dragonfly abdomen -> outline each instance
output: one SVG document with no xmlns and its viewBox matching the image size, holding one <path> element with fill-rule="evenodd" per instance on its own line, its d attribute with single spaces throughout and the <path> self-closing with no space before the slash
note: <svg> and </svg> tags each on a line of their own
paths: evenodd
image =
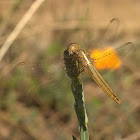
<svg viewBox="0 0 140 140">
<path fill-rule="evenodd" d="M 88 70 L 90 74 L 94 80 L 101 88 L 104 92 L 116 102 L 119 104 L 120 104 L 120 101 L 116 95 L 109 86 L 99 73 L 93 65 L 87 65 L 89 66 Z"/>
</svg>

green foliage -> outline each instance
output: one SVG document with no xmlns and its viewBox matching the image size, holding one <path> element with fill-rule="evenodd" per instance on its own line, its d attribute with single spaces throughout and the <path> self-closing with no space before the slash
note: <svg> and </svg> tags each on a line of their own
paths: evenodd
<svg viewBox="0 0 140 140">
<path fill-rule="evenodd" d="M 85 131 L 82 127 L 80 131 L 81 137 L 80 135 L 80 140 L 89 140 L 89 136 L 87 128 Z"/>
<path fill-rule="evenodd" d="M 13 90 L 9 91 L 5 94 L 6 95 L 1 98 L 2 99 L 0 103 L 0 108 L 10 108 L 14 103 L 15 105 L 17 98 L 17 94 L 16 96 L 15 91 L 11 91 Z"/>
<path fill-rule="evenodd" d="M 47 54 L 48 56 L 48 54 L 53 57 L 57 57 L 58 55 L 62 54 L 62 49 L 65 48 L 60 42 L 54 41 L 50 44 L 50 45 L 46 52 Z"/>
<path fill-rule="evenodd" d="M 22 0 L 16 0 L 15 4 L 13 5 L 12 10 L 14 12 L 18 10 L 23 2 Z"/>
<path fill-rule="evenodd" d="M 103 105 L 103 102 L 100 102 L 102 101 L 95 97 L 93 98 L 92 99 L 88 104 L 87 107 L 88 107 L 88 111 L 89 111 L 91 115 L 92 113 L 94 117 L 95 116 L 96 119 L 96 116 L 99 110 Z"/>
</svg>

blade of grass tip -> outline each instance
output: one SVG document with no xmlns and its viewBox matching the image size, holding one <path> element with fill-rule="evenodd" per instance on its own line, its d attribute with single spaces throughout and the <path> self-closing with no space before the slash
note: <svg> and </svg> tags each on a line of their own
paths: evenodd
<svg viewBox="0 0 140 140">
<path fill-rule="evenodd" d="M 72 136 L 72 140 L 77 140 L 73 135 Z"/>
<path fill-rule="evenodd" d="M 17 37 L 18 35 L 30 19 L 40 6 L 43 2 L 45 0 L 36 0 L 31 6 L 29 9 L 22 18 L 14 29 L 9 36 L 3 45 L 0 50 L 0 63 L 1 61 L 8 50 L 14 41 Z"/>
</svg>

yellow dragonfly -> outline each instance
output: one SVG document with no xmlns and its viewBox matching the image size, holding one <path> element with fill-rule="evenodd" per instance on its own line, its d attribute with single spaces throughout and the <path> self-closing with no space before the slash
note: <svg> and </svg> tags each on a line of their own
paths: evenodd
<svg viewBox="0 0 140 140">
<path fill-rule="evenodd" d="M 102 77 L 99 72 L 100 70 L 104 70 L 108 69 L 109 70 L 116 69 L 120 67 L 122 63 L 122 58 L 135 48 L 132 42 L 128 42 L 119 47 L 111 46 L 109 45 L 116 35 L 119 25 L 119 20 L 115 18 L 111 20 L 103 32 L 97 38 L 89 47 L 87 50 L 87 51 L 81 49 L 79 45 L 76 43 L 71 43 L 67 48 L 69 55 L 73 55 L 74 59 L 75 59 L 78 61 L 79 69 L 82 69 L 82 71 L 86 71 L 91 75 L 93 79 L 101 88 L 104 92 L 116 102 L 119 104 L 120 104 L 120 100 L 119 99 L 114 92 Z M 17 65 L 28 69 L 31 65 L 27 62 L 22 62 Z M 37 89 L 37 88 L 42 85 L 42 84 L 33 89 L 33 90 Z M 31 67 L 30 70 L 35 70 L 33 69 L 35 68 Z"/>
</svg>

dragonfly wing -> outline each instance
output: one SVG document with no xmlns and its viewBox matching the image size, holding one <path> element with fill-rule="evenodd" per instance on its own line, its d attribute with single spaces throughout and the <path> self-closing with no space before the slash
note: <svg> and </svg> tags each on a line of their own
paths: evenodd
<svg viewBox="0 0 140 140">
<path fill-rule="evenodd" d="M 60 74 L 65 73 L 63 74 L 67 73 L 65 71 L 64 64 L 61 62 L 54 63 L 50 64 L 50 62 L 44 61 L 40 61 L 36 62 L 22 62 L 17 65 L 17 69 L 23 73 L 21 74 L 25 74 L 23 75 L 27 77 L 34 77 L 34 79 L 39 81 L 41 81 L 37 83 L 39 84 L 32 89 L 34 90 L 41 86 L 46 84 L 47 85 L 51 85 L 55 83 L 62 75 Z"/>
<path fill-rule="evenodd" d="M 109 70 L 115 69 L 120 67 L 122 63 L 122 59 L 133 50 L 134 50 L 134 44 L 132 42 L 128 42 L 123 45 L 119 47 L 115 48 L 113 48 L 109 47 L 103 50 L 97 50 L 93 51 L 90 55 L 93 60 L 93 63 L 97 70 L 111 69 Z"/>
<path fill-rule="evenodd" d="M 48 60 L 44 61 L 30 62 L 19 62 L 21 63 L 17 64 L 17 68 L 22 71 L 22 72 L 27 73 L 33 76 L 37 77 L 44 74 L 44 73 L 51 74 L 49 73 L 54 73 L 54 72 L 58 67 L 62 67 L 63 63 L 61 62 L 63 61 L 55 63 L 51 63 L 51 61 L 47 61 Z M 59 70 L 60 72 L 62 68 L 60 68 Z"/>
<path fill-rule="evenodd" d="M 20 70 L 19 76 L 23 78 L 20 81 L 22 85 L 21 84 L 21 88 L 25 91 L 23 92 L 28 94 L 26 95 L 30 96 L 29 98 L 34 100 L 34 99 L 41 103 L 46 103 L 53 102 L 53 104 L 56 99 L 56 101 L 60 100 L 59 101 L 69 95 L 67 93 L 71 92 L 70 87 L 70 79 L 66 74 L 65 66 L 63 62 L 57 63 L 59 62 L 53 63 L 51 61 L 47 63 L 46 61 L 41 61 L 37 62 L 22 62 L 17 65 L 18 71 Z M 27 88 L 23 88 L 23 86 L 25 87 Z"/>
<path fill-rule="evenodd" d="M 119 27 L 120 22 L 119 21 L 119 20 L 115 18 L 113 19 L 112 19 L 103 32 L 97 37 L 95 41 L 92 42 L 88 49 L 88 52 L 89 54 L 93 52 L 94 50 L 99 49 L 103 49 L 107 46 L 108 42 L 112 41 L 116 35 L 117 31 Z"/>
</svg>

